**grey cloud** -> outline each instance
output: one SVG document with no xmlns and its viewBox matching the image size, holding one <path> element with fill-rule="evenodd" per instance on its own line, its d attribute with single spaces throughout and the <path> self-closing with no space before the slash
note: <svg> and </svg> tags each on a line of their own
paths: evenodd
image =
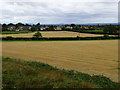
<svg viewBox="0 0 120 90">
<path fill-rule="evenodd" d="M 7 21 L 15 22 L 20 21 L 27 23 L 26 22 L 30 23 L 34 23 L 39 22 L 48 24 L 49 23 L 74 23 L 85 23 L 92 22 L 90 23 L 97 22 L 116 22 L 117 20 L 117 12 L 116 7 L 117 3 L 113 2 L 100 2 L 98 3 L 94 2 L 84 3 L 80 2 L 76 3 L 75 2 L 69 3 L 63 3 L 55 2 L 57 3 L 39 2 L 7 2 L 9 3 L 5 3 L 6 7 L 2 8 L 2 14 L 4 21 L 1 21 L 0 23 L 11 23 Z"/>
</svg>

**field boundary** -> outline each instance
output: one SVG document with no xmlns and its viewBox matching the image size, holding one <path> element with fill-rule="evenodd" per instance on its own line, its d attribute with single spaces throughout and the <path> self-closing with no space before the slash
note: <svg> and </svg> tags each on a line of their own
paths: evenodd
<svg viewBox="0 0 120 90">
<path fill-rule="evenodd" d="M 72 30 L 70 31 L 72 32 L 77 32 L 84 33 L 93 34 L 97 34 L 95 35 L 99 34 L 104 35 L 102 34 L 114 35 L 119 35 L 119 33 L 113 33 L 115 34 L 111 33 L 98 32 L 86 31 L 88 30 L 84 31 Z M 67 30 L 69 31 L 71 30 Z M 93 31 L 94 31 L 94 30 L 93 29 Z"/>
<path fill-rule="evenodd" d="M 0 38 L 0 40 L 5 41 L 46 41 L 57 40 L 55 41 L 59 40 L 58 41 L 63 40 L 67 41 L 65 40 L 76 40 L 74 41 L 79 40 L 113 40 L 120 39 L 120 37 L 54 37 L 50 38 L 52 37 L 48 38 L 43 38 L 45 37 L 37 38 L 22 38 L 24 37 L 18 38 L 10 37 L 6 37 L 4 38 Z"/>
<path fill-rule="evenodd" d="M 36 42 L 42 41 L 40 42 L 44 41 L 43 42 L 48 41 L 52 42 L 50 41 L 99 41 L 112 40 L 120 40 L 120 39 L 105 39 L 103 40 L 0 40 L 0 42 L 9 42 L 7 41 L 12 42 L 26 41 L 24 42 L 28 41 L 29 43 L 29 41 Z"/>
</svg>

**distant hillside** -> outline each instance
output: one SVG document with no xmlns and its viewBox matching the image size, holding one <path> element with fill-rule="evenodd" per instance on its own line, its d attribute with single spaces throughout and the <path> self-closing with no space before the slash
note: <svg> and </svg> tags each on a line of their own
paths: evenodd
<svg viewBox="0 0 120 90">
<path fill-rule="evenodd" d="M 75 24 L 78 25 L 99 25 L 97 24 L 102 25 L 107 25 L 111 24 L 114 25 L 118 25 L 118 23 L 87 23 L 85 24 Z M 71 25 L 69 24 L 40 24 L 43 25 Z"/>
</svg>

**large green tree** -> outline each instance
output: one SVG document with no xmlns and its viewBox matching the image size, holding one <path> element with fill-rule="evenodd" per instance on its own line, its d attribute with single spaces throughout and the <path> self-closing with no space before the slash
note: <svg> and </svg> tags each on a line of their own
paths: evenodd
<svg viewBox="0 0 120 90">
<path fill-rule="evenodd" d="M 37 23 L 36 26 L 37 31 L 41 30 L 40 29 L 40 23 Z"/>
<path fill-rule="evenodd" d="M 103 32 L 106 33 L 114 34 L 117 33 L 118 30 L 117 29 L 116 25 L 106 25 L 104 26 L 103 27 Z"/>
<path fill-rule="evenodd" d="M 8 26 L 5 24 L 3 24 L 2 27 L 2 31 L 8 31 Z"/>
<path fill-rule="evenodd" d="M 49 30 L 55 30 L 54 26 L 52 25 L 50 25 L 49 28 Z"/>
<path fill-rule="evenodd" d="M 23 26 L 25 25 L 22 23 L 18 23 L 17 22 L 16 27 Z"/>
<path fill-rule="evenodd" d="M 14 24 L 13 23 L 9 23 L 8 26 L 14 26 Z"/>
<path fill-rule="evenodd" d="M 32 32 L 36 31 L 36 27 L 34 26 L 32 26 L 31 29 Z"/>
</svg>

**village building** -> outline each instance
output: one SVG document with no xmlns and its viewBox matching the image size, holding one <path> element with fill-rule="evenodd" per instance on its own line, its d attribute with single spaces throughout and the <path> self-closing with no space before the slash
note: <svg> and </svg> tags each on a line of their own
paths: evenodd
<svg viewBox="0 0 120 90">
<path fill-rule="evenodd" d="M 66 26 L 66 28 L 70 29 L 74 29 L 73 28 L 72 26 Z"/>
<path fill-rule="evenodd" d="M 55 26 L 55 30 L 62 30 L 62 27 L 61 26 L 57 26 L 56 28 Z"/>
<path fill-rule="evenodd" d="M 47 28 L 43 27 L 40 27 L 40 30 L 45 30 Z"/>
<path fill-rule="evenodd" d="M 16 27 L 12 25 L 13 26 L 8 26 L 8 30 L 11 31 L 15 31 Z"/>
</svg>

